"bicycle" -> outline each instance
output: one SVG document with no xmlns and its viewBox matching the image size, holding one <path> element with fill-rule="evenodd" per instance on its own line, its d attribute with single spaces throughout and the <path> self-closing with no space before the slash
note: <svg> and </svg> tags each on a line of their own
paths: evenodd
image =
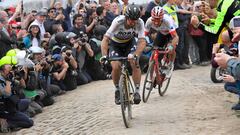
<svg viewBox="0 0 240 135">
<path fill-rule="evenodd" d="M 134 89 L 133 84 L 130 78 L 129 72 L 127 68 L 128 61 L 128 57 L 118 57 L 116 58 L 109 58 L 108 61 L 120 61 L 121 63 L 121 72 L 119 84 L 120 98 L 120 102 L 122 115 L 124 123 L 126 128 L 129 128 L 131 125 L 130 120 L 131 122 L 132 116 L 132 105 L 134 104 L 133 99 Z"/>
<path fill-rule="evenodd" d="M 171 56 L 167 53 L 169 53 L 166 49 L 165 51 L 165 47 L 153 47 L 152 49 L 153 51 L 149 61 L 149 65 L 147 73 L 144 81 L 142 98 L 144 103 L 146 103 L 149 97 L 151 92 L 153 89 L 154 88 L 158 87 L 158 92 L 160 96 L 163 96 L 166 92 L 168 88 L 171 78 L 174 67 L 173 62 L 171 65 L 170 62 L 169 57 Z M 160 63 L 158 60 L 159 60 L 159 55 L 162 59 Z"/>
</svg>

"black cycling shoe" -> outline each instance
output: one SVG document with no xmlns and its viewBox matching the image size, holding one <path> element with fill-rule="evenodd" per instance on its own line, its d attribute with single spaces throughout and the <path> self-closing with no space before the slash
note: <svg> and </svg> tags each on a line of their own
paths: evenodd
<svg viewBox="0 0 240 135">
<path fill-rule="evenodd" d="M 116 105 L 120 105 L 121 101 L 120 103 L 120 92 L 121 91 L 117 90 L 115 92 L 115 103 Z"/>
<path fill-rule="evenodd" d="M 134 104 L 139 104 L 141 101 L 141 97 L 139 93 L 137 92 L 135 92 L 133 96 L 134 96 Z"/>
</svg>

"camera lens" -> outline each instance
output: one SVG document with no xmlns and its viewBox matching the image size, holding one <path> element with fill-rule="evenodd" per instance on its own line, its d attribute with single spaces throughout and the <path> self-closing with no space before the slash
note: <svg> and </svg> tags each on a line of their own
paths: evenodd
<svg viewBox="0 0 240 135">
<path fill-rule="evenodd" d="M 71 53 L 70 52 L 66 52 L 66 54 L 69 58 L 71 55 Z"/>
</svg>

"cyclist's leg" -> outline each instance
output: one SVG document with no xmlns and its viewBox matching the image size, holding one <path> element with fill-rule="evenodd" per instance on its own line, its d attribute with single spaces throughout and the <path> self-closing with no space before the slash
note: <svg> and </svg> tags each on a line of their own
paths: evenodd
<svg viewBox="0 0 240 135">
<path fill-rule="evenodd" d="M 155 46 L 159 47 L 164 48 L 169 41 L 170 41 L 169 38 L 170 37 L 172 36 L 170 34 L 164 35 L 162 33 L 158 32 L 153 44 L 153 46 Z M 163 57 L 163 55 L 159 55 L 159 61 L 160 63 Z"/>
<path fill-rule="evenodd" d="M 121 63 L 118 61 L 113 61 L 111 62 L 112 72 L 112 77 L 113 83 L 115 87 L 115 102 L 116 104 L 120 104 L 120 97 L 119 86 L 119 82 L 121 71 L 121 65 L 120 67 Z M 123 52 L 122 54 L 121 48 L 120 48 L 116 45 L 120 44 L 113 41 L 110 41 L 109 50 L 109 57 L 111 58 L 123 56 Z"/>
<path fill-rule="evenodd" d="M 137 64 L 135 60 L 130 60 L 130 64 L 132 69 L 132 78 L 135 85 L 134 101 L 135 104 L 139 104 L 141 101 L 141 97 L 139 93 L 140 91 L 141 74 L 141 70 L 139 65 L 139 61 L 137 61 Z M 125 53 L 126 57 L 129 53 L 134 53 L 136 50 L 136 44 L 137 44 L 135 39 L 132 39 L 128 44 L 128 46 Z"/>
</svg>

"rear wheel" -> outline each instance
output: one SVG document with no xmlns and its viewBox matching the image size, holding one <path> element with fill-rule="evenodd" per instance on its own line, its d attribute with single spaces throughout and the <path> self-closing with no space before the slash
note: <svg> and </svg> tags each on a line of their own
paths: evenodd
<svg viewBox="0 0 240 135">
<path fill-rule="evenodd" d="M 149 65 L 148 70 L 146 74 L 143 87 L 143 91 L 142 98 L 144 103 L 146 103 L 154 86 L 154 78 L 156 78 L 152 75 L 154 75 L 154 63 L 156 62 L 152 61 L 149 63 Z"/>
<path fill-rule="evenodd" d="M 158 89 L 160 96 L 163 96 L 167 90 L 170 83 L 171 78 L 174 67 L 174 65 L 172 64 L 169 65 L 168 63 L 163 63 L 163 64 L 160 68 L 160 73 L 161 71 L 160 75 L 162 80 L 160 81 L 162 82 L 159 87 Z M 166 68 L 161 68 L 164 67 Z"/>
<path fill-rule="evenodd" d="M 119 83 L 120 93 L 121 110 L 124 123 L 126 128 L 129 128 L 131 125 L 130 121 L 132 118 L 132 106 L 130 98 L 129 100 L 130 96 L 129 90 L 130 86 L 130 85 L 128 81 L 125 77 L 124 75 L 121 75 Z"/>
</svg>

